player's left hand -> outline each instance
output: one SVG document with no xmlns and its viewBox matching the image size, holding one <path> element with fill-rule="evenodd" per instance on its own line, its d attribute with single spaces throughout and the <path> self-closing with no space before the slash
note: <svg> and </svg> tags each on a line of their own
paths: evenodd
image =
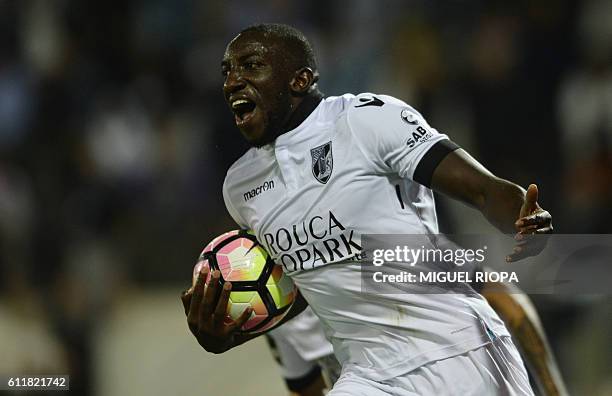
<svg viewBox="0 0 612 396">
<path fill-rule="evenodd" d="M 545 235 L 553 233 L 552 218 L 549 212 L 541 208 L 537 203 L 538 195 L 538 189 L 535 184 L 531 184 L 526 193 L 525 200 L 520 210 L 519 217 L 515 224 L 516 231 L 518 231 L 514 238 L 516 243 L 512 253 L 506 257 L 506 262 L 514 262 L 530 256 L 534 256 L 540 253 L 546 246 L 548 239 Z"/>
</svg>

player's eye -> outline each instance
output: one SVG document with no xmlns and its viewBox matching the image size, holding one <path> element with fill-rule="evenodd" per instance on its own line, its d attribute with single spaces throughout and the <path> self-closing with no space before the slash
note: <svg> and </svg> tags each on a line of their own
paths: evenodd
<svg viewBox="0 0 612 396">
<path fill-rule="evenodd" d="M 257 69 L 260 65 L 260 63 L 256 62 L 247 62 L 244 64 L 244 68 L 247 70 L 253 70 Z"/>
</svg>

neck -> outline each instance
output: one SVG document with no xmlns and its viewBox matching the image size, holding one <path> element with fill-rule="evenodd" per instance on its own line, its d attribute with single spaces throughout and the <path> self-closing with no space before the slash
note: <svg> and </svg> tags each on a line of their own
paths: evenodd
<svg viewBox="0 0 612 396">
<path fill-rule="evenodd" d="M 300 103 L 297 106 L 289 118 L 283 129 L 282 133 L 289 131 L 295 128 L 303 122 L 315 109 L 323 98 L 323 94 L 319 91 L 314 91 L 316 92 L 311 93 L 304 97 Z"/>
</svg>

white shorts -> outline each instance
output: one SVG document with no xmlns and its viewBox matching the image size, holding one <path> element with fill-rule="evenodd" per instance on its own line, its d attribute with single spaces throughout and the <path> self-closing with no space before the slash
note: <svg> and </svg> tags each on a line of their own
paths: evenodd
<svg viewBox="0 0 612 396">
<path fill-rule="evenodd" d="M 409 396 L 436 396 L 455 395 L 459 396 L 520 395 L 534 395 L 529 383 L 527 373 L 517 350 L 509 337 L 499 337 L 493 341 L 477 349 L 469 351 L 463 354 L 432 362 L 400 376 L 381 382 L 366 379 L 351 372 L 350 367 L 345 367 L 340 378 L 327 396 L 381 396 L 386 395 Z"/>
<path fill-rule="evenodd" d="M 298 392 L 322 375 L 330 387 L 338 378 L 340 374 L 340 365 L 333 354 L 333 347 L 326 339 L 319 321 L 310 308 L 306 310 L 288 322 L 266 334 L 273 354 L 280 366 L 284 378 L 289 389 L 293 391 Z"/>
<path fill-rule="evenodd" d="M 301 378 L 308 375 L 317 365 L 316 360 L 305 360 L 285 338 L 276 334 L 268 334 L 265 335 L 274 358 L 280 366 L 282 376 L 287 380 L 292 380 Z"/>
</svg>

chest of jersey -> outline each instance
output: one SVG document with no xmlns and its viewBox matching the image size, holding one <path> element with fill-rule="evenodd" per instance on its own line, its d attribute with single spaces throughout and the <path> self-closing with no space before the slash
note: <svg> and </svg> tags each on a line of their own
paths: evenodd
<svg viewBox="0 0 612 396">
<path fill-rule="evenodd" d="M 347 159 L 354 154 L 350 142 L 330 133 L 321 128 L 316 136 L 285 145 L 282 138 L 262 156 L 258 172 L 249 178 L 253 184 L 243 195 L 241 205 L 237 208 L 257 235 L 259 240 L 279 263 L 289 272 L 311 268 L 355 256 L 361 249 L 354 213 L 368 203 L 365 197 L 359 194 L 352 180 L 367 177 L 359 167 Z M 353 199 L 347 199 L 350 193 Z"/>
<path fill-rule="evenodd" d="M 287 272 L 291 273 L 349 259 L 358 259 L 361 248 L 361 235 L 365 233 L 379 233 L 406 232 L 411 226 L 421 227 L 422 221 L 409 202 L 421 199 L 417 196 L 409 198 L 411 187 L 396 176 L 375 174 L 368 165 L 368 160 L 352 138 L 349 131 L 336 123 L 319 126 L 313 131 L 279 137 L 275 145 L 259 149 L 257 159 L 235 177 L 230 197 L 236 209 L 278 264 L 282 264 Z"/>
</svg>

